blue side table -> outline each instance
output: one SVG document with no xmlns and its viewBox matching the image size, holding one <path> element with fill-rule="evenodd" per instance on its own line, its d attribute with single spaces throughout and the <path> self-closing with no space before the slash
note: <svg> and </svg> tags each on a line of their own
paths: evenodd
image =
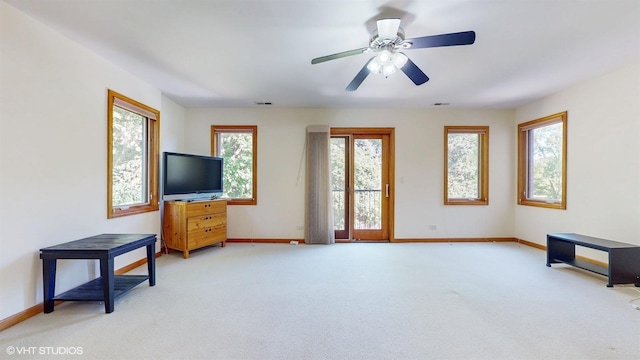
<svg viewBox="0 0 640 360">
<path fill-rule="evenodd" d="M 44 313 L 53 313 L 55 300 L 76 301 L 104 301 L 106 314 L 114 311 L 114 300 L 134 287 L 148 279 L 150 287 L 155 285 L 155 244 L 157 239 L 155 234 L 103 234 L 40 249 L 40 254 L 43 264 Z M 100 277 L 74 288 L 59 295 L 55 296 L 56 264 L 57 259 L 100 259 Z M 114 275 L 114 257 L 131 251 L 146 245 L 147 257 L 148 275 Z"/>
</svg>

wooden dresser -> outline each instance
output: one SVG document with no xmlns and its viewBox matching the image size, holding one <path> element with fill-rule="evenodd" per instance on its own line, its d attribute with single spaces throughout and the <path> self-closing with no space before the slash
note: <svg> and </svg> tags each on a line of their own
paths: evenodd
<svg viewBox="0 0 640 360">
<path fill-rule="evenodd" d="M 203 247 L 219 243 L 224 247 L 227 239 L 227 229 L 226 200 L 199 200 L 197 201 L 168 201 L 164 203 L 164 210 L 163 233 L 165 244 L 169 249 L 182 251 L 185 259 L 189 257 L 189 251 Z"/>
</svg>

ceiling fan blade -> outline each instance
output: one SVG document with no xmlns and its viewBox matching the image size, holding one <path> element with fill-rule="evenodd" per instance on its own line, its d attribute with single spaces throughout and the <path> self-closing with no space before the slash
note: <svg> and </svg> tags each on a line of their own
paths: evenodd
<svg viewBox="0 0 640 360">
<path fill-rule="evenodd" d="M 476 36 L 474 31 L 467 31 L 463 32 L 453 33 L 439 35 L 427 36 L 405 40 L 405 42 L 409 42 L 413 45 L 409 48 L 424 48 L 448 46 L 463 45 L 469 45 L 474 43 Z"/>
<path fill-rule="evenodd" d="M 420 85 L 428 81 L 429 79 L 427 75 L 408 58 L 404 66 L 401 67 L 401 70 L 413 81 L 415 85 Z"/>
<path fill-rule="evenodd" d="M 377 24 L 378 36 L 379 39 L 387 39 L 391 40 L 395 39 L 398 35 L 397 35 L 401 20 L 399 19 L 381 19 L 377 20 Z"/>
<path fill-rule="evenodd" d="M 376 57 L 372 57 L 363 67 L 349 84 L 346 88 L 347 91 L 354 91 L 358 88 L 368 75 L 369 75 L 370 71 L 368 68 L 369 63 Z"/>
<path fill-rule="evenodd" d="M 315 58 L 311 61 L 311 64 L 316 64 L 327 61 L 342 58 L 344 57 L 356 55 L 364 53 L 365 51 L 369 49 L 369 47 L 365 47 L 357 49 L 342 52 L 338 53 Z"/>
</svg>

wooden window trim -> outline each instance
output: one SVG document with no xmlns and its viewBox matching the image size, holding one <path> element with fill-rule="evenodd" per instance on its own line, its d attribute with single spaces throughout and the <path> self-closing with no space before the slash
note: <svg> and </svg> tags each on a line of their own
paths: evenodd
<svg viewBox="0 0 640 360">
<path fill-rule="evenodd" d="M 252 132 L 252 174 L 253 178 L 252 187 L 252 199 L 227 199 L 227 205 L 257 205 L 257 185 L 258 181 L 257 164 L 258 159 L 257 150 L 257 142 L 258 135 L 257 126 L 253 125 L 211 125 L 211 142 L 210 140 L 211 147 L 210 152 L 212 156 L 217 156 L 217 138 L 216 133 L 225 132 L 231 133 L 238 132 Z"/>
<path fill-rule="evenodd" d="M 108 157 L 107 162 L 107 218 L 114 218 L 155 211 L 159 211 L 158 182 L 159 156 L 159 143 L 160 113 L 159 111 L 109 89 L 108 94 L 107 121 L 108 125 L 107 140 L 108 147 L 107 152 Z M 148 138 L 148 168 L 147 181 L 149 201 L 145 204 L 133 205 L 125 207 L 114 207 L 112 204 L 113 196 L 112 192 L 113 182 L 113 111 L 114 102 L 123 101 L 154 115 L 155 119 L 147 114 L 140 114 L 148 120 L 147 134 Z"/>
<path fill-rule="evenodd" d="M 566 197 L 567 189 L 567 113 L 566 111 L 523 123 L 518 124 L 518 182 L 517 197 L 519 205 L 533 206 L 538 207 L 565 210 L 567 205 Z M 530 165 L 528 161 L 528 156 L 527 131 L 553 124 L 562 123 L 563 132 L 562 137 L 562 194 L 560 202 L 552 202 L 530 199 L 526 197 L 527 179 L 528 166 Z"/>
<path fill-rule="evenodd" d="M 489 126 L 444 126 L 444 205 L 489 205 Z M 478 198 L 474 199 L 465 199 L 449 198 L 448 193 L 448 135 L 452 133 L 477 134 L 481 135 L 480 140 L 479 168 L 480 174 L 479 180 L 480 182 L 479 187 L 480 193 Z"/>
</svg>

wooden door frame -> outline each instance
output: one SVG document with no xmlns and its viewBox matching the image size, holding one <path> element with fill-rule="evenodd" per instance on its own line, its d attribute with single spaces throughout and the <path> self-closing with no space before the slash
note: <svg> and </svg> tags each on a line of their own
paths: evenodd
<svg viewBox="0 0 640 360">
<path fill-rule="evenodd" d="M 394 220 L 395 210 L 395 128 L 387 127 L 379 127 L 375 128 L 367 127 L 358 128 L 348 127 L 331 127 L 330 136 L 349 136 L 351 142 L 352 135 L 388 135 L 389 139 L 388 150 L 389 154 L 388 165 L 388 178 L 390 187 L 389 192 L 387 215 L 388 219 L 389 242 L 395 242 L 395 236 Z M 352 241 L 353 233 L 353 221 L 350 221 L 349 228 L 349 237 L 348 241 Z M 349 209 L 349 216 L 351 220 L 353 217 L 352 210 Z M 350 166 L 349 173 L 350 171 L 349 178 L 353 170 Z"/>
</svg>

